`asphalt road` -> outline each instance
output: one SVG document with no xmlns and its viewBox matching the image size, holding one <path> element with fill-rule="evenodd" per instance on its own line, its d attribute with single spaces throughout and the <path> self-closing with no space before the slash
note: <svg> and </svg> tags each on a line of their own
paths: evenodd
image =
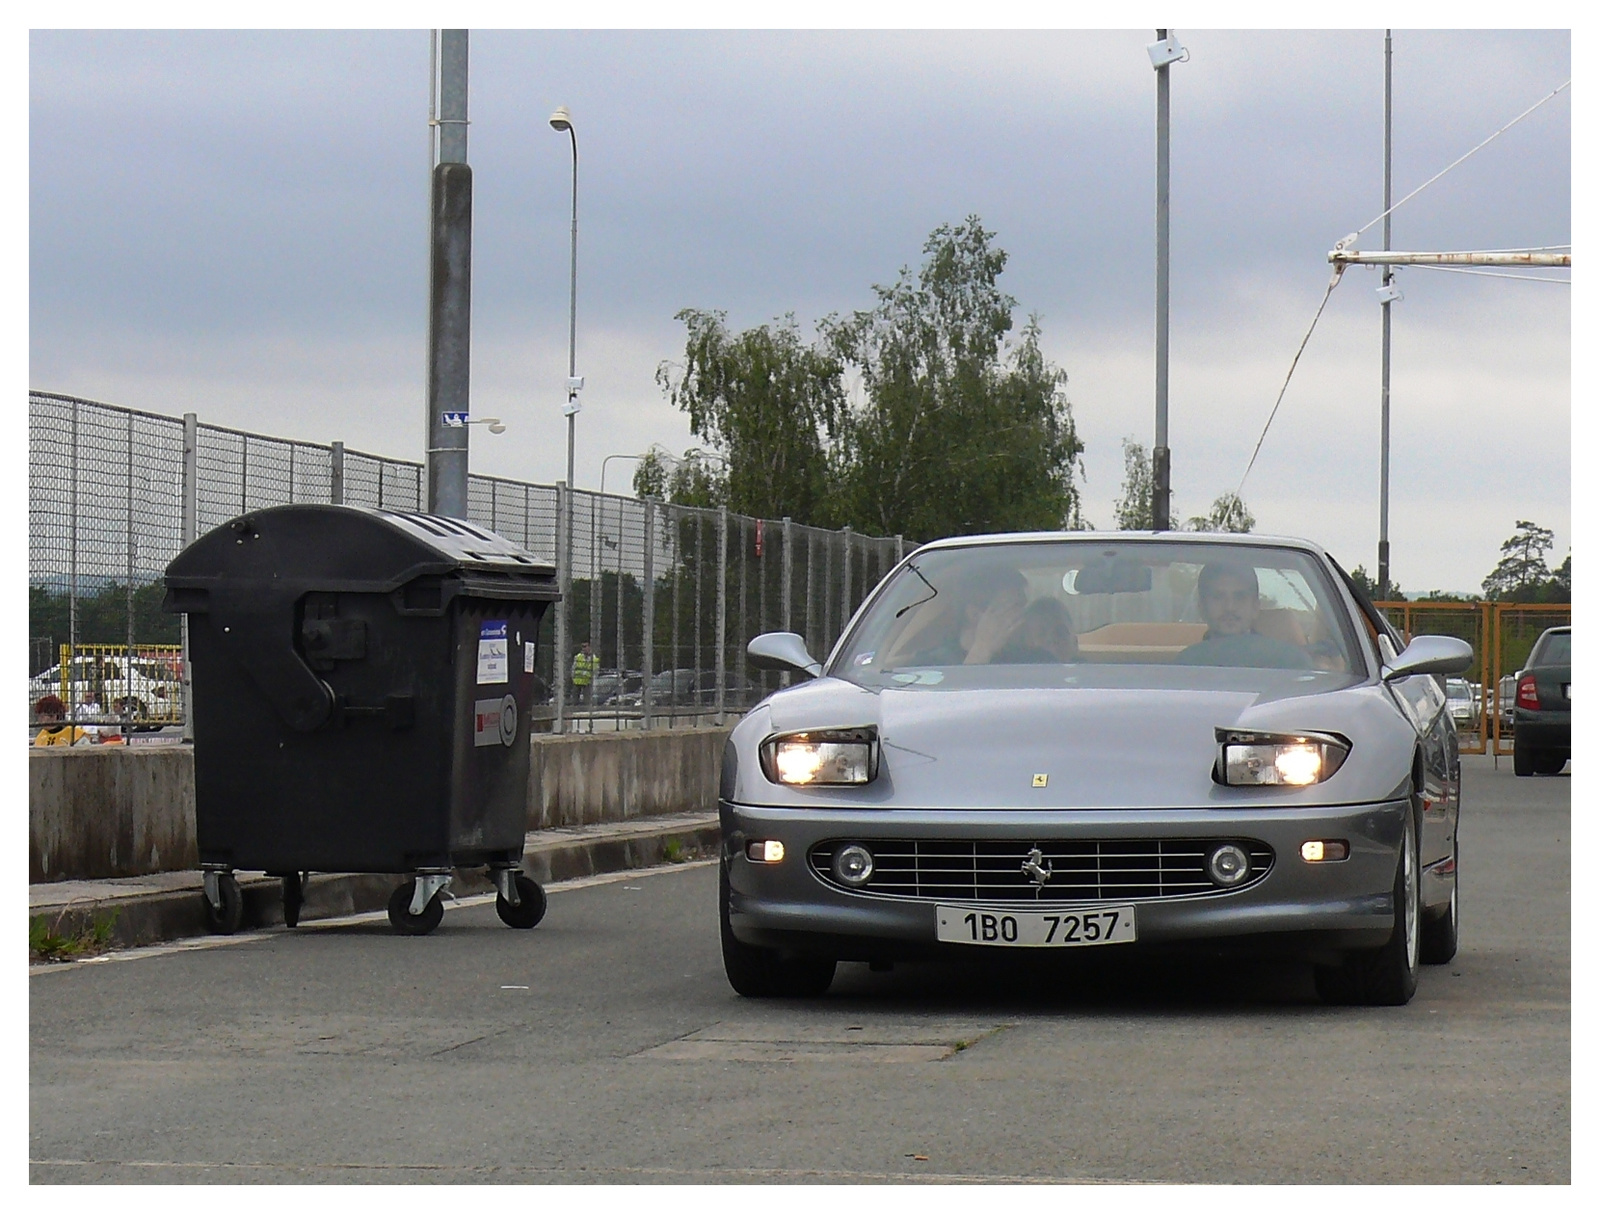
<svg viewBox="0 0 1600 1214">
<path fill-rule="evenodd" d="M 35 1182 L 352 1181 L 766 1182 L 988 1179 L 1208 1182 L 1567 1182 L 1570 1177 L 1570 778 L 1513 779 L 1508 761 L 1468 758 L 1462 839 L 1463 947 L 1454 964 L 1426 968 L 1417 998 L 1403 1009 L 1322 1008 L 1301 967 L 1102 960 L 1051 970 L 950 964 L 903 966 L 886 975 L 848 964 L 822 1000 L 751 1002 L 733 995 L 720 972 L 712 866 L 671 869 L 553 893 L 546 922 L 530 933 L 502 928 L 489 905 L 453 909 L 432 937 L 400 938 L 375 921 L 249 936 L 217 947 L 153 950 L 36 975 L 30 981 L 30 1176 Z"/>
</svg>

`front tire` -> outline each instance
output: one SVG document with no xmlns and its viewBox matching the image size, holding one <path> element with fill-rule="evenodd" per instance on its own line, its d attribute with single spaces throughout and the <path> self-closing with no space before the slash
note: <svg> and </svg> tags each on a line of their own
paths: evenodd
<svg viewBox="0 0 1600 1214">
<path fill-rule="evenodd" d="M 748 945 L 738 941 L 731 931 L 729 910 L 730 886 L 725 862 L 721 869 L 719 895 L 722 951 L 725 973 L 730 984 L 737 993 L 748 998 L 784 997 L 816 997 L 826 992 L 834 977 L 837 965 L 836 959 L 813 957 L 785 957 L 777 951 Z"/>
<path fill-rule="evenodd" d="M 1402 1006 L 1410 1001 L 1417 988 L 1422 931 L 1417 831 L 1414 813 L 1407 813 L 1394 887 L 1395 925 L 1389 941 L 1378 949 L 1349 953 L 1339 967 L 1317 967 L 1314 975 L 1317 992 L 1325 1003 L 1337 1005 Z"/>
</svg>

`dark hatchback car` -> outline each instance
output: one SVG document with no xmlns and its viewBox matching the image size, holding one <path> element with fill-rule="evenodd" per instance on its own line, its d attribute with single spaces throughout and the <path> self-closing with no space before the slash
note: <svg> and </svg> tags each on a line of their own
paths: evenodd
<svg viewBox="0 0 1600 1214">
<path fill-rule="evenodd" d="M 1571 754 L 1571 627 L 1548 628 L 1537 641 L 1524 667 L 1517 676 L 1514 709 L 1514 771 L 1517 776 L 1560 773 Z"/>
</svg>

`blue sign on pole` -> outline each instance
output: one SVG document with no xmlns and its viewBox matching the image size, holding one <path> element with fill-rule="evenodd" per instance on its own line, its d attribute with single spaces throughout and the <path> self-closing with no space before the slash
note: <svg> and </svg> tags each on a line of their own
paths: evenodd
<svg viewBox="0 0 1600 1214">
<path fill-rule="evenodd" d="M 447 427 L 463 427 L 467 424 L 469 416 L 468 412 L 445 411 L 441 415 L 442 424 Z"/>
</svg>

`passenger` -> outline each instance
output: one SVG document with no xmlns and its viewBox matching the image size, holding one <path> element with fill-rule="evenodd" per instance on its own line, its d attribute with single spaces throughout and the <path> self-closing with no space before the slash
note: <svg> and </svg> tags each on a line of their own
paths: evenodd
<svg viewBox="0 0 1600 1214">
<path fill-rule="evenodd" d="M 1304 669 L 1312 665 L 1305 652 L 1293 644 L 1259 634 L 1254 628 L 1260 615 L 1259 586 L 1254 568 L 1242 562 L 1224 559 L 1210 562 L 1201 571 L 1198 582 L 1200 609 L 1209 629 L 1203 639 L 1183 650 L 1174 661 L 1180 664 L 1266 668 Z"/>
<path fill-rule="evenodd" d="M 945 612 L 947 634 L 943 640 L 910 654 L 894 663 L 900 666 L 947 666 L 990 663 L 1021 622 L 1026 600 L 1026 581 L 1016 569 L 997 569 L 971 575 L 947 589 L 953 598 Z"/>
<path fill-rule="evenodd" d="M 33 741 L 33 746 L 68 746 L 89 743 L 91 739 L 85 730 L 66 721 L 66 708 L 59 696 L 48 694 L 39 699 L 34 706 L 36 721 L 43 726 Z"/>
<path fill-rule="evenodd" d="M 1079 654 L 1077 638 L 1067 609 L 1058 599 L 1047 597 L 1035 601 L 1026 608 L 1020 627 L 993 660 L 997 663 L 1020 664 L 1044 663 L 1055 664 L 1077 661 Z"/>
</svg>

